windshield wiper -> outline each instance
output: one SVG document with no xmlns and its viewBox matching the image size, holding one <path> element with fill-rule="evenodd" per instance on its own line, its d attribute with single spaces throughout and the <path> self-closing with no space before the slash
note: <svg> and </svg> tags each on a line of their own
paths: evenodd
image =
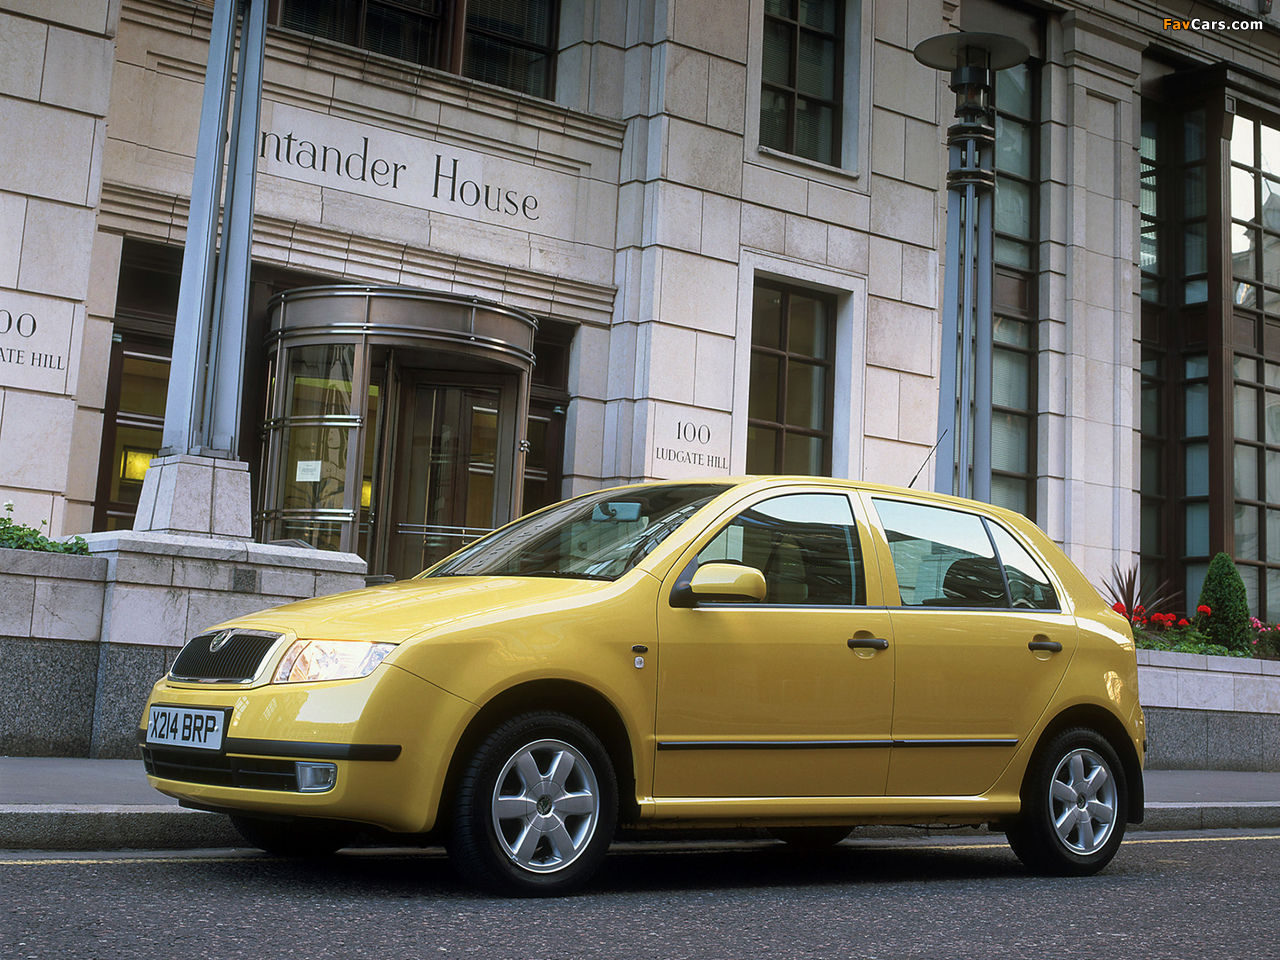
<svg viewBox="0 0 1280 960">
<path fill-rule="evenodd" d="M 575 579 L 584 579 L 610 582 L 617 578 L 609 576 L 578 572 L 551 570 L 519 572 L 516 576 L 549 577 Z"/>
</svg>

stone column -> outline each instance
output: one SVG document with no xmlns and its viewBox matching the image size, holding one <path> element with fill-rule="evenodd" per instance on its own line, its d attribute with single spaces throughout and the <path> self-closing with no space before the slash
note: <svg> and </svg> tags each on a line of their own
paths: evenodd
<svg viewBox="0 0 1280 960">
<path fill-rule="evenodd" d="M 1141 42 L 1109 31 L 1105 25 L 1073 13 L 1062 17 L 1060 32 L 1051 29 L 1046 84 L 1050 103 L 1043 135 L 1050 168 L 1046 190 L 1048 234 L 1042 253 L 1040 382 L 1042 386 L 1040 432 L 1046 463 L 1038 491 L 1046 510 L 1040 521 L 1095 584 L 1106 578 L 1116 558 L 1132 556 L 1139 541 L 1136 390 L 1137 272 L 1135 261 L 1136 150 L 1135 88 L 1141 69 Z"/>
<path fill-rule="evenodd" d="M 113 0 L 86 0 L 57 4 L 7 0 L 0 11 L 0 178 L 0 464 L 0 500 L 14 500 L 14 520 L 36 526 L 46 520 L 53 536 L 89 529 L 96 476 L 96 452 L 101 436 L 102 409 L 111 332 L 108 322 L 90 318 L 86 308 L 95 262 L 95 231 L 119 7 Z"/>
</svg>

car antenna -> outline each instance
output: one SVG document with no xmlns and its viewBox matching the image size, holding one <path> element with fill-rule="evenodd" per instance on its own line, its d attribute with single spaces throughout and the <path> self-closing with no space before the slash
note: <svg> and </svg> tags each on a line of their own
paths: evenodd
<svg viewBox="0 0 1280 960">
<path fill-rule="evenodd" d="M 913 487 L 920 474 L 924 469 L 949 431 L 946 427 L 929 452 L 921 466 L 913 477 L 908 487 L 909 489 Z"/>
</svg>

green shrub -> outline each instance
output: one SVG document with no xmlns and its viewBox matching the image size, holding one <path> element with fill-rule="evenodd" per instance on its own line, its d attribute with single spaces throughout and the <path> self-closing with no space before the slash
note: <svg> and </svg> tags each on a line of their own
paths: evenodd
<svg viewBox="0 0 1280 960">
<path fill-rule="evenodd" d="M 1231 558 L 1224 553 L 1219 553 L 1211 560 L 1199 599 L 1198 617 L 1202 621 L 1201 630 L 1211 642 L 1233 651 L 1252 653 L 1253 632 L 1250 627 L 1250 612 L 1244 583 Z M 1208 615 L 1199 608 L 1209 607 Z"/>
<path fill-rule="evenodd" d="M 4 505 L 6 515 L 0 518 L 0 548 L 8 548 L 53 553 L 84 555 L 88 554 L 88 545 L 79 535 L 66 541 L 51 540 L 41 533 L 39 529 L 16 523 L 12 519 L 14 505 L 12 501 L 7 501 Z M 45 521 L 40 522 L 44 527 Z"/>
</svg>

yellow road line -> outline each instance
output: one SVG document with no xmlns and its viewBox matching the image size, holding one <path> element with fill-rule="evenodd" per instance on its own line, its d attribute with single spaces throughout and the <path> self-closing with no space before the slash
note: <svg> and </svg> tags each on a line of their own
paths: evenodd
<svg viewBox="0 0 1280 960">
<path fill-rule="evenodd" d="M 74 865 L 134 864 L 149 863 L 229 863 L 254 861 L 274 861 L 285 859 L 255 854 L 238 856 L 205 857 L 196 855 L 184 857 L 127 857 L 8 859 L 0 857 L 0 866 Z M 1125 845 L 1212 843 L 1280 840 L 1280 834 L 1215 837 L 1155 838 L 1125 839 Z M 1006 843 L 895 844 L 891 841 L 859 841 L 855 838 L 854 845 L 875 846 L 886 849 L 905 849 L 934 851 L 959 849 L 974 850 L 1008 849 Z M 412 859 L 423 854 L 396 854 L 388 856 L 374 851 L 342 854 L 345 859 L 381 857 L 387 859 Z M 677 852 L 696 852 L 687 847 Z M 630 854 L 643 851 L 629 850 Z M 426 855 L 433 855 L 426 851 L 422 852 Z M 643 852 L 661 852 L 656 850 Z"/>
</svg>

